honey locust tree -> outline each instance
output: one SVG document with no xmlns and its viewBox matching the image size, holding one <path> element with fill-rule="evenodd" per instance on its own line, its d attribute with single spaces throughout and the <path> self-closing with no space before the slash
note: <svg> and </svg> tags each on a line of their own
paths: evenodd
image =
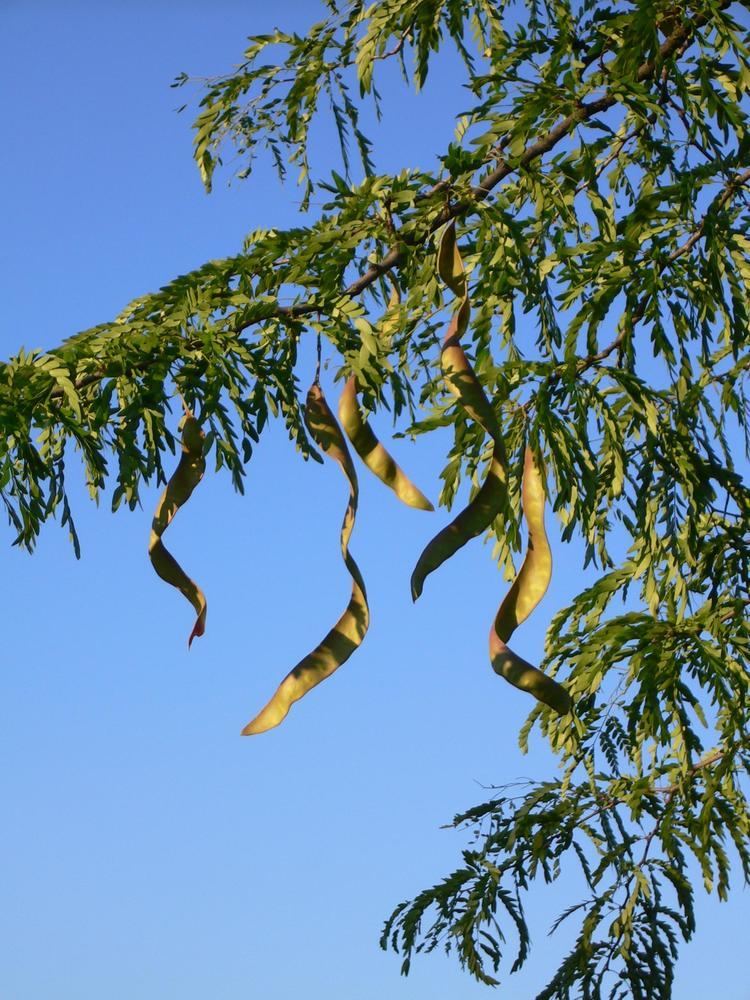
<svg viewBox="0 0 750 1000">
<path fill-rule="evenodd" d="M 385 924 L 381 944 L 402 953 L 405 973 L 415 953 L 443 946 L 475 977 L 490 984 L 528 959 L 525 891 L 574 867 L 585 890 L 558 918 L 575 925 L 574 944 L 539 997 L 670 997 L 679 943 L 693 934 L 695 877 L 720 897 L 750 872 L 747 799 L 750 558 L 750 493 L 742 474 L 748 452 L 749 121 L 750 57 L 747 4 L 728 0 L 602 2 L 576 0 L 327 0 L 309 33 L 251 36 L 240 68 L 204 85 L 195 122 L 195 158 L 207 189 L 228 150 L 241 178 L 250 178 L 257 157 L 270 156 L 281 176 L 292 170 L 302 184 L 304 224 L 288 230 L 251 231 L 235 256 L 212 261 L 131 303 L 116 319 L 73 336 L 48 353 L 20 351 L 0 367 L 0 492 L 16 543 L 30 549 L 46 519 L 59 516 L 78 546 L 65 483 L 65 459 L 77 451 L 92 495 L 111 485 L 113 506 L 137 504 L 142 485 L 170 477 L 180 399 L 195 416 L 181 474 L 157 520 L 154 550 L 171 515 L 198 482 L 206 459 L 240 490 L 255 443 L 272 417 L 283 421 L 305 459 L 339 446 L 328 415 L 305 424 L 305 392 L 297 377 L 300 345 L 317 337 L 366 412 L 388 407 L 401 431 L 412 436 L 450 430 L 440 503 L 449 508 L 463 482 L 475 497 L 453 523 L 453 549 L 488 529 L 508 580 L 525 540 L 520 484 L 533 466 L 537 501 L 545 494 L 572 549 L 596 576 L 550 623 L 542 669 L 563 693 L 556 705 L 535 703 L 519 737 L 522 748 L 536 727 L 560 760 L 557 777 L 498 788 L 491 800 L 455 818 L 475 834 L 457 870 L 394 911 Z M 362 123 L 379 101 L 377 84 L 384 60 L 399 61 L 406 85 L 428 88 L 444 46 L 457 49 L 465 71 L 466 105 L 448 149 L 435 149 L 438 164 L 405 165 L 399 174 L 382 174 Z M 321 178 L 310 160 L 310 130 L 318 115 L 332 115 L 340 138 L 341 170 Z M 539 522 L 526 511 L 533 549 L 540 554 Z"/>
</svg>

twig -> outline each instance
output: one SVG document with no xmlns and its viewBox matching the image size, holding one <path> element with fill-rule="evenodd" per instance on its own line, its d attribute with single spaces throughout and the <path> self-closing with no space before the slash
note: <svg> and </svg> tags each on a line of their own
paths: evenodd
<svg viewBox="0 0 750 1000">
<path fill-rule="evenodd" d="M 470 200 L 462 200 L 446 206 L 423 235 L 422 242 L 445 224 L 455 218 L 473 213 L 476 209 L 506 177 L 520 168 L 528 166 L 551 150 L 576 127 L 614 106 L 619 101 L 615 95 L 608 95 L 587 103 L 581 102 L 576 109 L 557 123 L 549 132 L 527 147 L 517 159 L 510 161 L 501 158 L 497 167 L 472 189 Z M 404 262 L 408 248 L 419 243 L 415 237 L 398 237 L 401 241 L 390 248 L 381 260 L 371 265 L 366 272 L 346 287 L 343 294 L 349 297 L 356 297 L 389 271 Z M 683 25 L 676 29 L 659 48 L 658 57 L 644 62 L 635 73 L 636 82 L 643 82 L 653 77 L 658 64 L 673 55 L 693 36 L 694 30 L 707 23 L 708 16 L 697 15 L 690 26 Z M 292 306 L 278 306 L 269 317 L 298 319 L 314 313 L 320 307 L 309 300 Z M 105 377 L 105 372 L 91 374 L 75 381 L 76 390 L 80 390 Z M 598 356 L 593 356 L 590 364 L 607 357 L 624 337 L 624 332 L 618 340 Z M 238 316 L 232 331 L 238 335 L 252 323 L 246 323 Z M 731 5 L 732 0 L 723 0 L 719 6 L 723 9 Z M 149 366 L 147 362 L 137 367 L 139 371 Z M 52 397 L 63 394 L 58 390 L 53 390 Z"/>
<path fill-rule="evenodd" d="M 472 189 L 471 201 L 460 201 L 446 207 L 432 224 L 424 239 L 453 219 L 473 212 L 477 205 L 486 199 L 498 184 L 517 169 L 527 166 L 554 148 L 576 126 L 582 124 L 618 103 L 618 97 L 609 95 L 587 103 L 581 102 L 575 110 L 565 117 L 545 135 L 527 147 L 517 160 L 510 162 L 502 159 L 497 167 Z M 384 256 L 344 290 L 344 295 L 355 297 L 371 285 L 381 276 L 404 261 L 406 256 L 405 248 L 415 245 L 416 239 L 402 237 L 403 246 L 393 245 Z M 673 55 L 693 34 L 693 28 L 702 27 L 709 19 L 704 15 L 698 15 L 690 26 L 681 26 L 661 45 L 658 55 L 659 63 Z M 295 306 L 279 308 L 278 314 L 297 318 L 313 313 L 317 307 L 311 303 L 300 303 Z M 657 59 L 651 59 L 641 65 L 635 75 L 636 82 L 643 82 L 653 77 L 656 71 Z M 721 0 L 721 8 L 729 7 L 734 0 Z M 240 326 L 236 333 L 245 328 Z"/>
<path fill-rule="evenodd" d="M 658 268 L 660 274 L 672 263 L 689 252 L 699 241 L 704 233 L 707 221 L 716 210 L 724 206 L 738 188 L 747 184 L 750 179 L 750 168 L 731 178 L 702 217 L 694 231 L 684 243 L 671 252 Z M 581 373 L 596 364 L 607 358 L 623 344 L 627 330 L 623 328 L 611 343 L 597 353 L 589 355 L 578 362 L 577 371 Z M 650 297 L 648 293 L 640 299 L 630 317 L 630 328 L 634 327 L 644 316 Z"/>
<path fill-rule="evenodd" d="M 381 55 L 375 56 L 375 60 L 379 60 L 381 61 L 397 55 L 402 52 L 404 46 L 407 39 L 410 38 L 413 28 L 413 23 L 410 23 L 404 30 L 395 46 Z"/>
</svg>

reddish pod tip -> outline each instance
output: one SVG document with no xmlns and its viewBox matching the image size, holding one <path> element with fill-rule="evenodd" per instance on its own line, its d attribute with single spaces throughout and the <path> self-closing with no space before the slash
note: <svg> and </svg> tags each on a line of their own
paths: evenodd
<svg viewBox="0 0 750 1000">
<path fill-rule="evenodd" d="M 205 623 L 200 617 L 196 622 L 190 635 L 188 642 L 188 648 L 190 649 L 194 638 L 203 636 L 205 632 Z"/>
</svg>

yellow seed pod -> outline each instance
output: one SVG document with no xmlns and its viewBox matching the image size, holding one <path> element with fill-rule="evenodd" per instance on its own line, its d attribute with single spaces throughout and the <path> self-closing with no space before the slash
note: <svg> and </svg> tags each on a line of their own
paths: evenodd
<svg viewBox="0 0 750 1000">
<path fill-rule="evenodd" d="M 451 220 L 446 226 L 442 232 L 438 246 L 437 267 L 439 276 L 457 297 L 461 298 L 467 295 L 466 281 L 463 263 L 457 244 L 455 229 L 455 221 Z"/>
<path fill-rule="evenodd" d="M 528 530 L 527 551 L 521 569 L 500 606 L 490 631 L 489 641 L 490 657 L 493 670 L 513 685 L 530 693 L 563 716 L 571 710 L 570 696 L 563 686 L 513 652 L 506 644 L 518 625 L 525 621 L 541 600 L 550 583 L 552 568 L 551 552 L 544 524 L 544 483 L 531 451 L 527 446 L 525 454 L 522 488 L 522 507 Z"/>
<path fill-rule="evenodd" d="M 421 595 L 426 577 L 469 541 L 479 535 L 490 526 L 505 502 L 506 490 L 506 470 L 504 456 L 500 457 L 495 448 L 489 471 L 481 487 L 466 507 L 428 543 L 419 558 L 411 577 L 411 591 L 413 600 L 417 600 Z"/>
<path fill-rule="evenodd" d="M 379 440 L 360 410 L 357 398 L 358 388 L 356 376 L 351 376 L 345 384 L 339 403 L 338 411 L 341 424 L 354 449 L 367 467 L 407 505 L 422 510 L 433 511 L 434 507 L 431 503 L 402 470 Z"/>
<path fill-rule="evenodd" d="M 441 364 L 446 384 L 467 414 L 493 438 L 493 457 L 487 477 L 470 504 L 428 544 L 419 559 L 411 578 L 412 595 L 415 600 L 421 595 L 425 577 L 468 541 L 485 531 L 501 511 L 507 499 L 507 456 L 498 419 L 461 345 L 461 338 L 468 326 L 470 310 L 468 289 L 462 259 L 456 241 L 454 221 L 444 228 L 438 249 L 437 266 L 440 277 L 461 301 L 452 319 L 442 345 Z M 526 449 L 522 489 L 522 505 L 529 532 L 528 548 L 521 570 L 500 607 L 490 631 L 490 658 L 494 670 L 512 684 L 527 691 L 562 715 L 572 710 L 570 697 L 562 686 L 516 654 L 506 644 L 517 626 L 529 616 L 546 591 L 551 578 L 552 560 L 544 525 L 544 486 L 531 451 Z"/>
<path fill-rule="evenodd" d="M 358 485 L 356 472 L 343 435 L 323 395 L 321 388 L 316 381 L 307 394 L 306 421 L 312 437 L 322 450 L 339 464 L 349 484 L 350 493 L 341 531 L 341 548 L 343 559 L 352 579 L 352 590 L 349 602 L 341 617 L 314 650 L 306 656 L 288 673 L 267 705 L 242 731 L 242 735 L 255 735 L 271 729 L 283 721 L 293 704 L 342 665 L 362 642 L 369 624 L 369 611 L 364 583 L 358 567 L 350 553 L 348 547 L 355 520 L 358 500 Z"/>
<path fill-rule="evenodd" d="M 538 668 L 529 663 L 513 652 L 497 634 L 493 624 L 489 637 L 489 651 L 493 670 L 514 686 L 529 693 L 539 701 L 549 706 L 560 715 L 568 714 L 572 707 L 571 699 L 565 688 Z"/>
<path fill-rule="evenodd" d="M 545 492 L 542 479 L 531 451 L 527 446 L 525 453 L 522 487 L 522 507 L 528 531 L 528 545 L 522 566 L 507 595 L 499 608 L 495 622 L 495 627 L 501 639 L 507 641 L 517 626 L 523 622 L 537 606 L 548 589 L 552 572 L 552 557 L 544 523 Z"/>
<path fill-rule="evenodd" d="M 181 506 L 189 499 L 193 491 L 202 478 L 205 470 L 204 445 L 204 436 L 199 423 L 192 414 L 187 413 L 180 424 L 182 453 L 177 468 L 169 480 L 156 508 L 152 523 L 148 551 L 154 569 L 163 580 L 180 590 L 196 611 L 197 618 L 188 641 L 189 647 L 195 637 L 204 634 L 207 608 L 205 596 L 200 588 L 185 572 L 164 545 L 161 539 L 164 532 Z"/>
<path fill-rule="evenodd" d="M 477 493 L 466 507 L 428 543 L 418 560 L 411 578 L 411 591 L 414 601 L 421 595 L 426 577 L 469 541 L 486 531 L 505 506 L 507 491 L 507 458 L 499 421 L 461 345 L 461 338 L 468 325 L 470 306 L 462 260 L 456 243 L 454 222 L 443 231 L 438 250 L 438 272 L 450 289 L 463 298 L 451 321 L 441 347 L 441 366 L 446 384 L 466 413 L 493 438 L 493 456 L 487 477 Z"/>
</svg>

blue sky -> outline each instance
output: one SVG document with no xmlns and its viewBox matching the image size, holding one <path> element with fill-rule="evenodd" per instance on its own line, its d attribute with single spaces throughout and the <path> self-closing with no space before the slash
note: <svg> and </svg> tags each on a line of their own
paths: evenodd
<svg viewBox="0 0 750 1000">
<path fill-rule="evenodd" d="M 156 488 L 134 514 L 93 507 L 80 487 L 73 487 L 84 558 L 77 563 L 64 531 L 50 524 L 32 558 L 6 543 L 3 578 L 4 666 L 0 676 L 0 796 L 5 810 L 0 830 L 0 996 L 5 1000 L 239 1000 L 243 998 L 327 1000 L 471 1000 L 489 993 L 439 954 L 416 961 L 409 979 L 399 977 L 399 959 L 378 949 L 379 926 L 393 906 L 458 865 L 466 834 L 440 829 L 457 811 L 489 796 L 483 785 L 548 774 L 552 764 L 542 745 L 521 758 L 515 740 L 530 703 L 491 674 L 486 653 L 486 628 L 505 589 L 485 546 L 476 541 L 430 579 L 419 605 L 412 607 L 407 582 L 416 556 L 444 517 L 404 509 L 372 478 L 363 476 L 360 514 L 351 547 L 369 585 L 373 622 L 364 647 L 339 673 L 295 707 L 283 727 L 262 737 L 241 740 L 239 732 L 291 666 L 320 639 L 348 600 L 349 583 L 337 547 L 347 487 L 334 465 L 303 464 L 278 428 L 265 437 L 249 468 L 246 497 L 237 497 L 225 476 L 208 476 L 170 529 L 169 546 L 209 596 L 208 632 L 186 652 L 191 610 L 153 574 L 145 552 Z M 299 193 L 262 170 L 249 181 L 227 187 L 225 175 L 206 196 L 191 159 L 190 117 L 174 113 L 185 96 L 168 85 L 183 70 L 196 77 L 222 73 L 240 60 L 245 36 L 279 26 L 301 29 L 319 16 L 315 2 L 49 3 L 0 0 L 3 132 L 0 349 L 5 357 L 21 346 L 49 348 L 79 329 L 112 318 L 130 299 L 211 258 L 236 252 L 248 229 L 294 224 Z M 378 136 L 378 168 L 430 164 L 449 139 L 463 100 L 450 58 L 419 99 L 399 93 Z M 675 998 L 749 1000 L 744 957 L 725 948 L 748 919 L 747 893 L 727 904 L 700 901 L 698 934 L 684 953 Z M 507 980 L 500 996 L 525 1000 L 544 984 L 566 939 L 546 939 L 547 926 L 570 899 L 562 881 L 531 898 L 536 953 L 525 972 Z M 541 653 L 544 626 L 580 583 L 575 551 L 557 546 L 556 579 L 535 620 L 519 632 L 518 651 L 532 660 Z M 439 447 L 396 443 L 393 450 L 433 500 L 438 493 Z M 319 129 L 318 156 L 330 156 L 327 132 Z"/>
</svg>

